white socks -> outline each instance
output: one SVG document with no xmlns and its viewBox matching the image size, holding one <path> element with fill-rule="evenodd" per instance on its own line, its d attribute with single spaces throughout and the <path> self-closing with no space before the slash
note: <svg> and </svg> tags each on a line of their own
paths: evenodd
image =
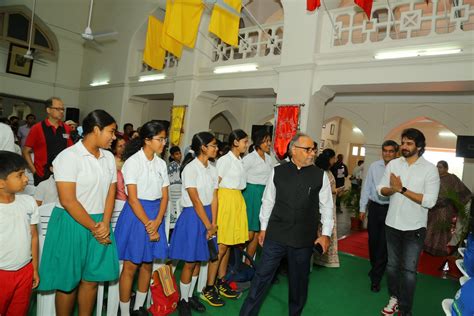
<svg viewBox="0 0 474 316">
<path fill-rule="evenodd" d="M 180 287 L 181 299 L 186 300 L 184 301 L 188 302 L 189 294 L 192 282 L 187 284 L 180 282 Z"/>
<path fill-rule="evenodd" d="M 137 310 L 144 305 L 146 299 L 147 293 L 148 292 L 141 292 L 137 290 L 136 295 L 135 303 L 134 305 L 134 309 L 132 310 Z"/>
<path fill-rule="evenodd" d="M 130 305 L 130 301 L 126 302 L 124 302 L 120 301 L 120 312 L 121 316 L 128 316 L 130 315 L 129 310 Z"/>
<path fill-rule="evenodd" d="M 192 279 L 190 285 L 189 293 L 188 297 L 190 297 L 190 299 L 193 295 L 195 287 L 197 282 L 198 276 L 192 276 Z"/>
</svg>

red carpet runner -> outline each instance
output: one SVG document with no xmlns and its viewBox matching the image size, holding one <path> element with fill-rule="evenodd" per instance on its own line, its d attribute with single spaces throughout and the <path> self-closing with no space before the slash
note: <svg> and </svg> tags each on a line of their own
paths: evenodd
<svg viewBox="0 0 474 316">
<path fill-rule="evenodd" d="M 455 278 L 459 278 L 461 275 L 455 264 L 455 258 L 451 256 L 447 257 L 440 257 L 432 256 L 424 252 L 422 252 L 419 263 L 418 272 L 438 277 L 442 277 L 442 270 L 440 268 L 446 260 L 448 260 L 449 266 L 448 276 Z M 345 253 L 364 258 L 369 259 L 368 240 L 368 233 L 365 229 L 364 231 L 351 232 L 351 235 L 338 241 L 338 250 Z"/>
</svg>

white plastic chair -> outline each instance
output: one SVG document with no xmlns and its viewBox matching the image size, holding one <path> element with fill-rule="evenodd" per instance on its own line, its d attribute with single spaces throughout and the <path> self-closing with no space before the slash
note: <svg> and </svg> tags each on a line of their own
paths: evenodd
<svg viewBox="0 0 474 316">
<path fill-rule="evenodd" d="M 469 277 L 469 276 L 466 271 L 464 267 L 463 260 L 464 259 L 458 259 L 455 261 L 456 265 L 463 275 Z"/>
<path fill-rule="evenodd" d="M 47 292 L 37 292 L 37 310 L 36 314 L 39 316 L 55 316 L 55 291 L 49 291 Z M 49 203 L 39 207 L 40 220 L 38 224 L 39 246 L 39 258 L 41 258 L 45 238 L 50 217 L 55 205 L 54 203 Z"/>
<path fill-rule="evenodd" d="M 466 248 L 465 247 L 462 247 L 458 248 L 458 251 L 461 256 L 464 257 L 464 253 Z"/>
<path fill-rule="evenodd" d="M 208 263 L 206 262 L 202 262 L 201 264 L 199 276 L 198 275 L 197 287 L 196 291 L 199 293 L 201 293 L 204 288 L 205 288 L 207 284 L 208 268 Z"/>
<path fill-rule="evenodd" d="M 174 184 L 169 186 L 169 204 L 171 207 L 170 211 L 169 209 L 170 223 L 170 229 L 173 229 L 178 218 L 180 214 L 180 209 L 178 209 L 178 207 L 177 203 L 180 199 L 182 194 L 181 189 L 182 185 L 180 184 Z"/>
<path fill-rule="evenodd" d="M 452 305 L 454 301 L 453 299 L 444 299 L 441 304 L 444 312 L 446 316 L 452 316 L 451 309 Z"/>
<path fill-rule="evenodd" d="M 108 290 L 107 309 L 107 316 L 116 316 L 118 312 L 119 306 L 119 280 L 109 282 Z M 115 200 L 115 205 L 112 214 L 110 223 L 111 223 L 112 230 L 115 230 L 116 224 L 119 216 L 125 204 L 125 201 L 119 200 Z M 100 282 L 98 286 L 97 296 L 96 311 L 96 315 L 102 315 L 103 304 L 103 300 L 105 284 Z M 119 261 L 120 268 L 119 270 L 121 273 L 123 265 L 122 261 Z"/>
</svg>

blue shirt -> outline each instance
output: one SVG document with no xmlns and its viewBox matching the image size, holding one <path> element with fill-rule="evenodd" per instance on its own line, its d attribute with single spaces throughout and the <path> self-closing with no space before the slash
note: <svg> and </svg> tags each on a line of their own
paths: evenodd
<svg viewBox="0 0 474 316">
<path fill-rule="evenodd" d="M 360 205 L 360 212 L 366 212 L 367 206 L 369 199 L 377 203 L 389 205 L 389 197 L 380 196 L 377 192 L 377 186 L 380 182 L 384 174 L 385 170 L 385 164 L 383 160 L 379 160 L 372 163 L 369 168 L 366 178 L 363 182 L 363 187 L 361 192 Z"/>
<path fill-rule="evenodd" d="M 471 279 L 466 282 L 456 294 L 454 302 L 452 306 L 452 312 L 451 310 L 453 316 L 461 316 L 474 315 L 474 300 L 472 299 L 474 296 L 474 279 Z"/>
</svg>

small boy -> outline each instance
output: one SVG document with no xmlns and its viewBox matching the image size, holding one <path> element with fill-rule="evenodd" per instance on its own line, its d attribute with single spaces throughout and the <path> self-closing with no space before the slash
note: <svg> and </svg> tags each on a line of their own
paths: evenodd
<svg viewBox="0 0 474 316">
<path fill-rule="evenodd" d="M 168 166 L 168 172 L 170 183 L 170 185 L 175 184 L 181 184 L 180 170 L 182 155 L 180 148 L 178 146 L 174 146 L 170 148 L 170 154 L 169 159 L 170 163 Z"/>
<path fill-rule="evenodd" d="M 36 202 L 31 196 L 17 194 L 25 188 L 28 182 L 25 170 L 27 166 L 26 162 L 20 155 L 6 151 L 0 151 L 0 281 L 0 315 L 27 315 L 32 289 L 39 285 L 38 264 L 38 233 L 36 225 L 39 221 L 39 214 Z"/>
</svg>

